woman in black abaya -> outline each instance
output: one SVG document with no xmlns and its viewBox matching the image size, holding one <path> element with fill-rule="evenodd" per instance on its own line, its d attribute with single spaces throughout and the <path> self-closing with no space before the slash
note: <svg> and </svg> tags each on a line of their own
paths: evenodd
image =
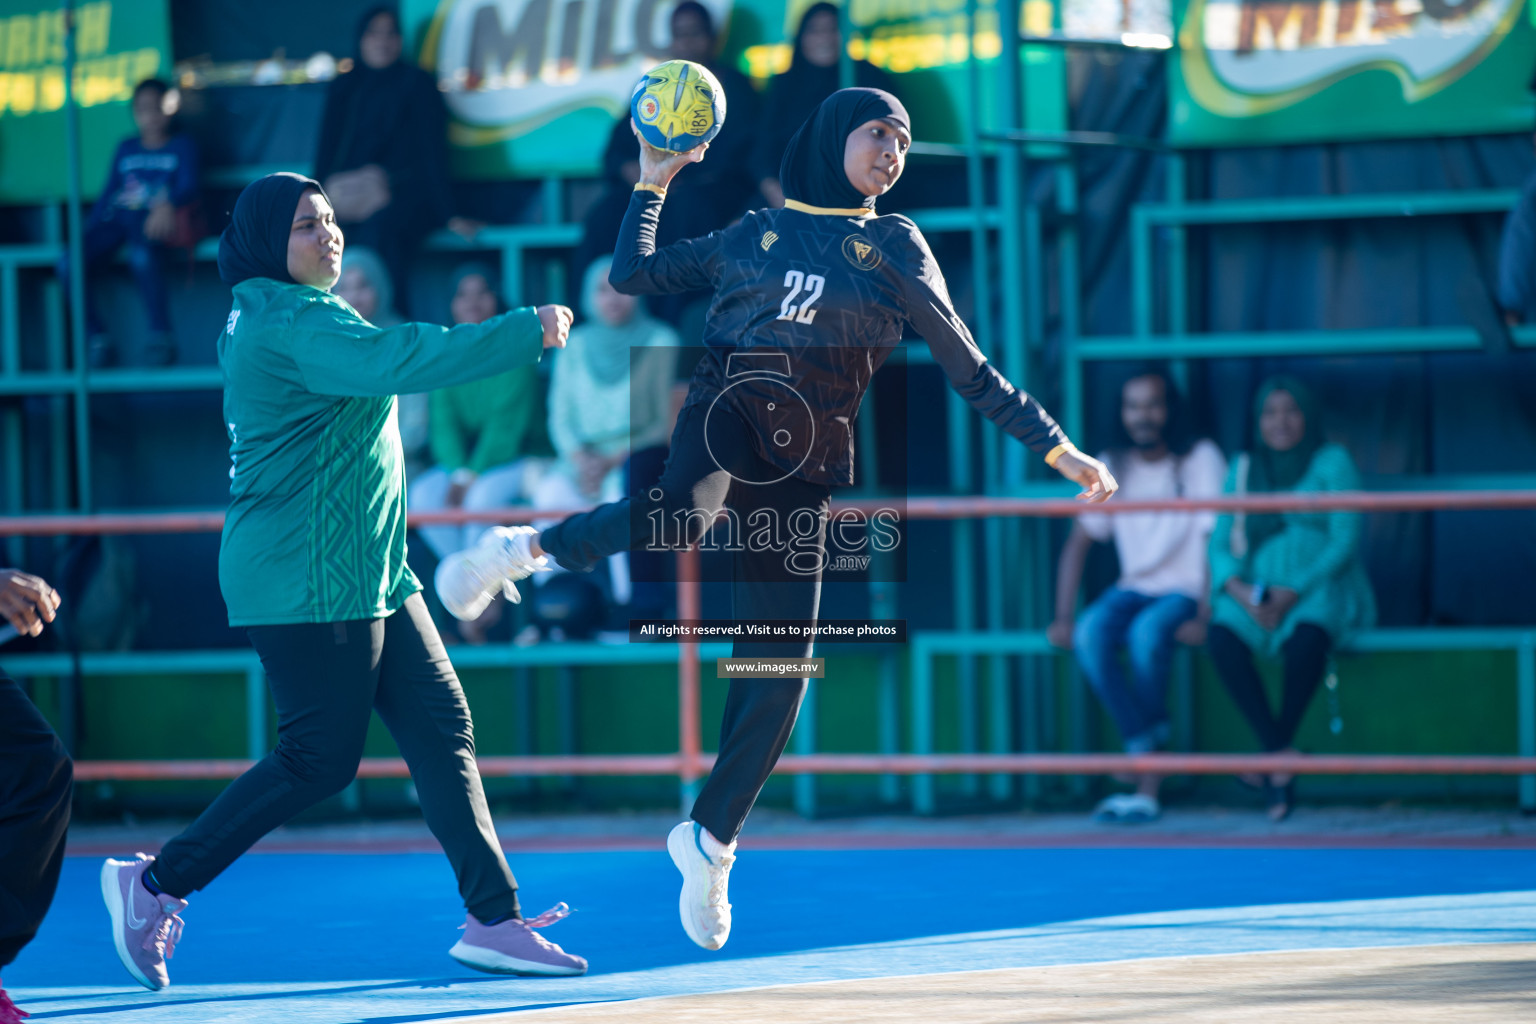
<svg viewBox="0 0 1536 1024">
<path fill-rule="evenodd" d="M 353 69 L 334 80 L 328 92 L 313 174 L 323 184 L 350 244 L 372 247 L 384 259 L 400 302 L 408 307 L 405 273 L 424 236 L 445 222 L 452 210 L 447 158 L 446 111 L 434 77 L 402 59 L 403 41 L 398 16 L 392 8 L 381 6 L 368 11 L 360 25 Z"/>
</svg>

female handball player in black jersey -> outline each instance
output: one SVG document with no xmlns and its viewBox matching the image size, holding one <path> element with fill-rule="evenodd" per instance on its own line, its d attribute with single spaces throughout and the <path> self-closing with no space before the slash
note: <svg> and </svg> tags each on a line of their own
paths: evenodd
<svg viewBox="0 0 1536 1024">
<path fill-rule="evenodd" d="M 657 250 L 654 240 L 669 181 L 683 165 L 703 158 L 704 146 L 680 155 L 641 145 L 641 173 L 620 231 L 610 281 L 621 293 L 642 294 L 714 290 L 704 332 L 705 349 L 671 439 L 670 456 L 658 486 L 571 517 L 540 532 L 528 527 L 497 528 L 476 547 L 446 559 L 437 573 L 438 593 L 455 616 L 473 620 L 498 590 L 547 566 L 546 554 L 565 569 L 587 570 L 611 554 L 659 543 L 696 542 L 722 512 L 750 534 L 754 522 L 780 523 L 813 515 L 810 543 L 823 556 L 830 486 L 852 484 L 853 421 L 870 380 L 912 323 L 955 388 L 969 403 L 1084 488 L 1080 499 L 1103 502 L 1117 487 L 1106 466 L 1078 451 L 1036 400 L 1013 387 L 987 362 L 951 303 L 942 274 L 917 226 L 904 216 L 875 216 L 874 201 L 899 179 L 911 138 L 909 117 L 900 102 L 884 91 L 852 87 L 827 97 L 790 141 L 780 168 L 786 208 L 756 211 L 726 229 Z M 728 877 L 740 828 L 790 736 L 807 683 L 800 679 L 743 679 L 730 683 L 716 762 L 687 820 L 669 834 L 668 850 L 683 875 L 680 916 L 688 936 L 705 949 L 719 949 L 729 936 Z M 806 558 L 803 532 L 793 553 L 776 546 L 733 553 L 733 612 L 737 618 L 816 622 L 824 557 Z M 813 641 L 735 640 L 735 657 L 809 658 Z M 670 537 L 653 537 L 656 523 L 676 525 Z"/>
</svg>

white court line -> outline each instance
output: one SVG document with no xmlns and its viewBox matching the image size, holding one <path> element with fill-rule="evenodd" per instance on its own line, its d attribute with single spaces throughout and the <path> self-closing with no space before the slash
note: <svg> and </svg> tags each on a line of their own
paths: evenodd
<svg viewBox="0 0 1536 1024">
<path fill-rule="evenodd" d="M 447 1024 L 452 1013 L 466 1018 L 529 1008 L 771 988 L 813 983 L 1134 960 L 1293 951 L 1536 941 L 1536 890 L 1503 893 L 1339 901 L 1190 910 L 1098 918 L 1013 929 L 931 936 L 907 940 L 832 947 L 737 960 L 719 959 L 578 979 L 465 979 L 444 983 L 430 964 L 423 974 L 435 980 L 392 979 L 228 985 L 174 986 L 163 995 L 123 990 L 48 988 L 11 990 L 17 1004 L 52 1021 L 138 1024 L 149 1019 L 143 1008 L 154 1004 L 153 1024 L 330 1024 L 374 1018 L 434 1017 Z"/>
</svg>

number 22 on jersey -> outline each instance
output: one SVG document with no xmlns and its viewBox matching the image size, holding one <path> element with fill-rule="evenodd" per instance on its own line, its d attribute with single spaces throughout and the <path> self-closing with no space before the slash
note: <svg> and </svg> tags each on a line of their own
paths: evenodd
<svg viewBox="0 0 1536 1024">
<path fill-rule="evenodd" d="M 781 304 L 781 311 L 777 319 L 781 320 L 808 324 L 812 323 L 817 312 L 814 307 L 821 297 L 825 283 L 824 276 L 814 274 L 806 275 L 801 271 L 792 269 L 785 274 L 784 286 L 790 289 Z M 805 295 L 803 301 L 797 302 L 803 291 Z"/>
</svg>

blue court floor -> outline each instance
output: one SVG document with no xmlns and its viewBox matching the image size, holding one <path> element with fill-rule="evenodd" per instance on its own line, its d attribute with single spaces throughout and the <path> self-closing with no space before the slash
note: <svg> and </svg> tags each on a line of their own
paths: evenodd
<svg viewBox="0 0 1536 1024">
<path fill-rule="evenodd" d="M 736 928 L 725 951 L 709 954 L 688 943 L 676 919 L 677 875 L 659 842 L 655 852 L 519 853 L 510 855 L 529 913 L 566 900 L 578 912 L 544 934 L 593 964 L 586 978 L 541 980 L 489 977 L 462 968 L 446 956 L 463 918 L 447 862 L 438 854 L 251 854 L 190 901 L 183 940 L 170 964 L 172 988 L 156 995 L 136 986 L 116 961 L 98 888 L 99 858 L 69 857 L 53 911 L 38 938 L 4 974 L 17 1005 L 42 1020 L 176 1024 L 215 1022 L 408 1022 L 590 1002 L 833 980 L 1184 955 L 1326 948 L 1536 941 L 1536 849 L 1170 849 L 742 850 L 731 880 Z"/>
</svg>

